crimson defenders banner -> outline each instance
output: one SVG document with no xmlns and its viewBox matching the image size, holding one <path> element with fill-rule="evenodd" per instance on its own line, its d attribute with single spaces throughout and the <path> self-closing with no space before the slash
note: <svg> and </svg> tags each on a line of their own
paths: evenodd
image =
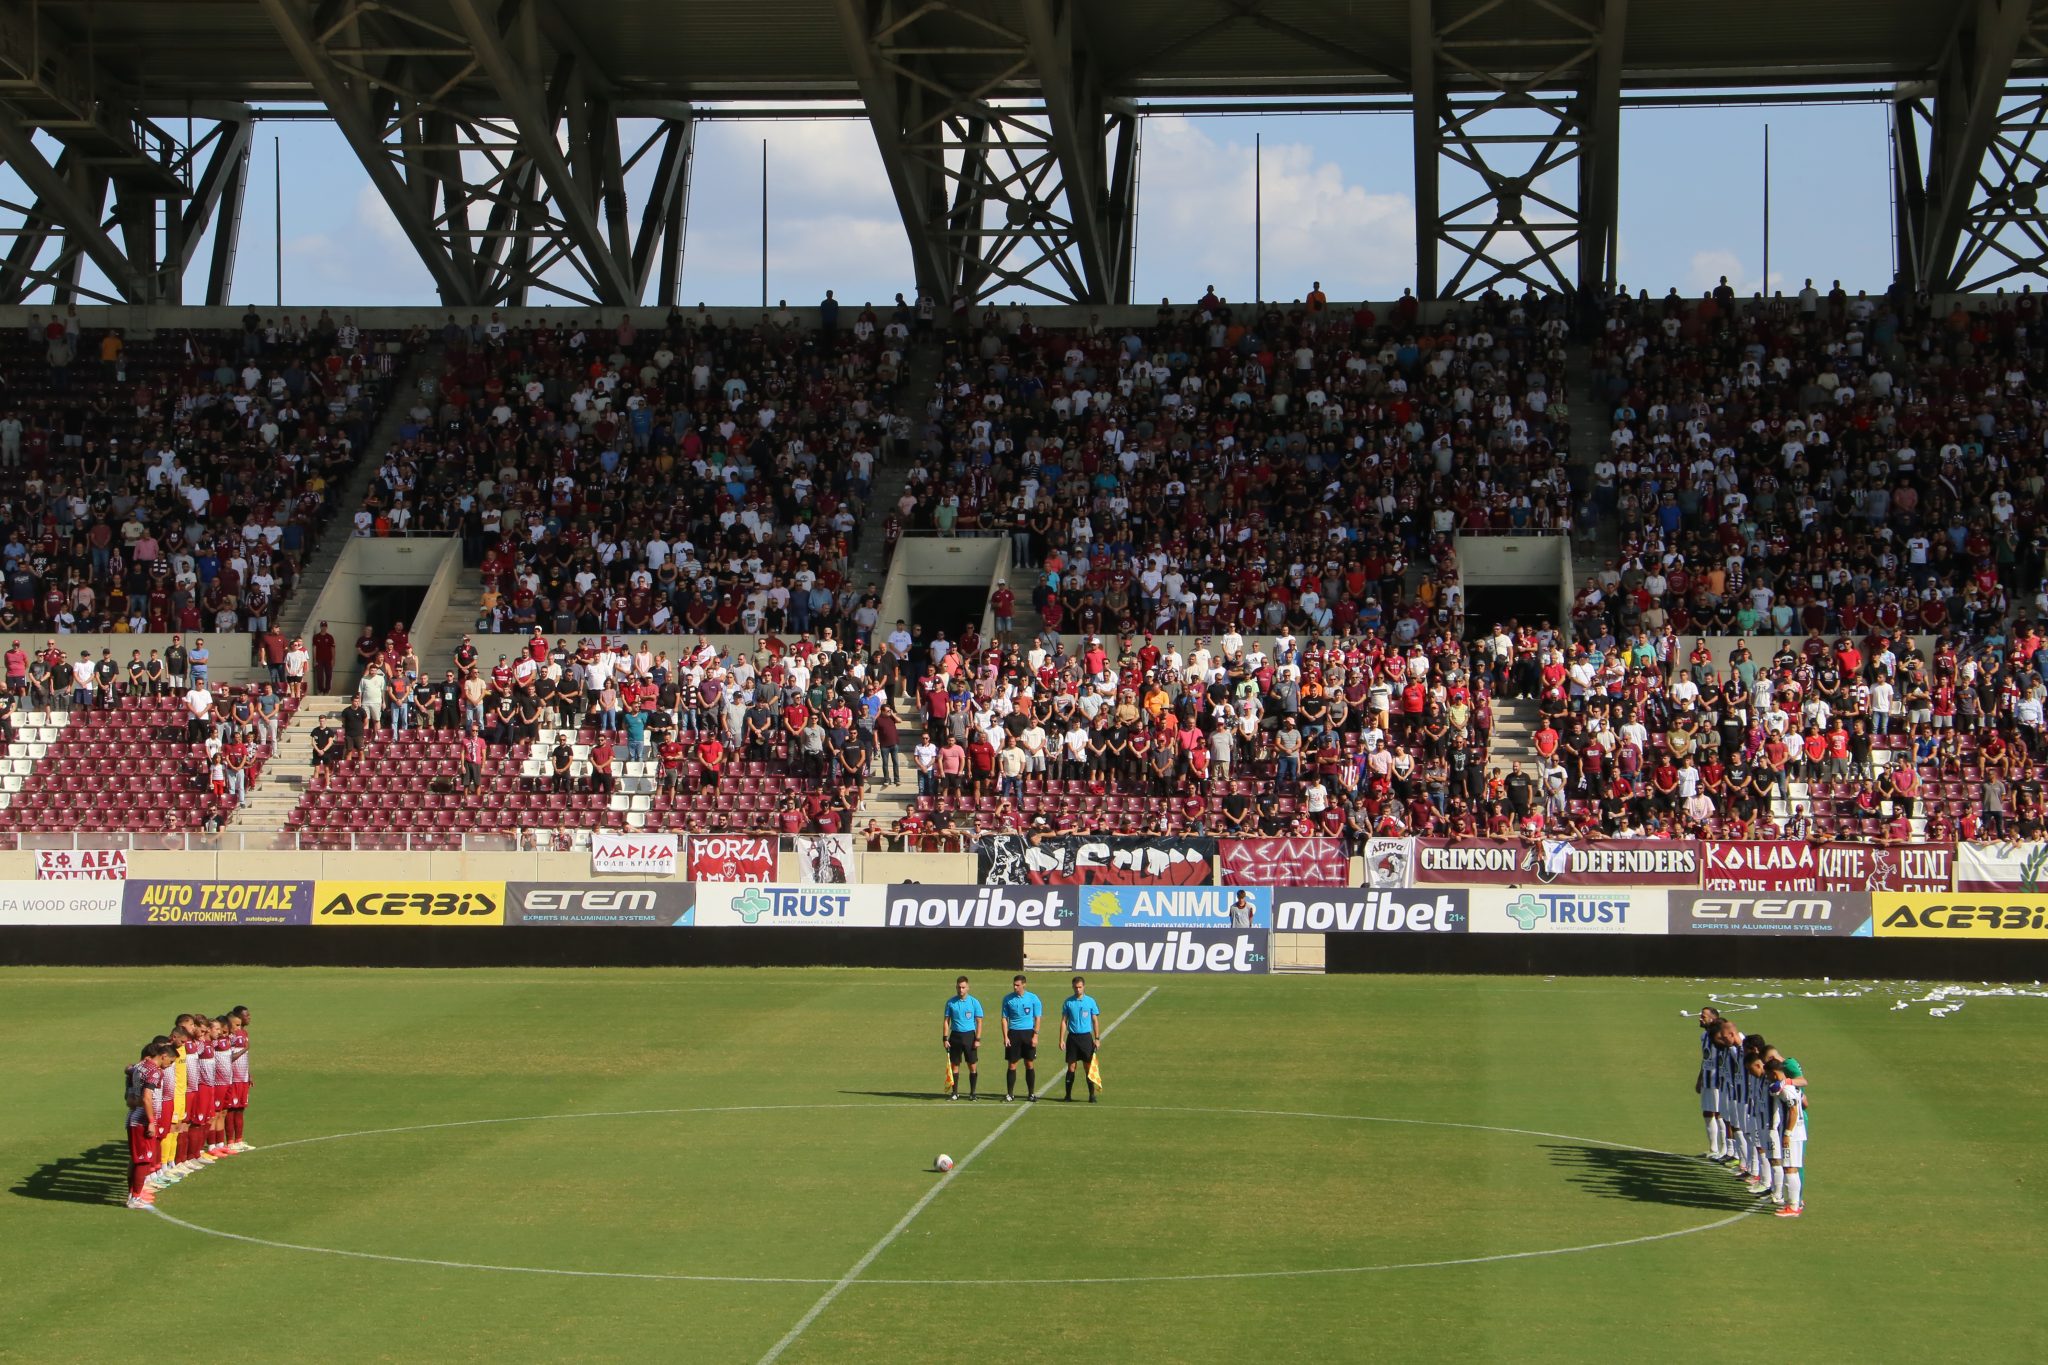
<svg viewBox="0 0 2048 1365">
<path fill-rule="evenodd" d="M 1414 882 L 1421 885 L 1514 886 L 1538 883 L 1572 886 L 1660 887 L 1698 887 L 1702 869 L 1702 845 L 1696 840 L 1545 840 L 1533 842 L 1491 839 L 1442 840 L 1416 839 L 1413 866 Z"/>
<path fill-rule="evenodd" d="M 1225 838 L 1218 841 L 1222 885 L 1230 886 L 1344 887 L 1349 884 L 1349 859 L 1342 839 L 1309 837 L 1299 838 L 1271 837 L 1267 838 Z"/>
<path fill-rule="evenodd" d="M 1807 842 L 1799 839 L 1774 841 L 1707 841 L 1703 887 L 1713 891 L 1946 892 L 1952 885 L 1954 850 L 1951 846 L 1928 844 L 1894 845 Z"/>
<path fill-rule="evenodd" d="M 1193 886 L 1210 885 L 1218 841 L 1213 837 L 1071 836 L 990 835 L 975 840 L 979 881 L 986 885 L 1144 885 Z"/>
</svg>

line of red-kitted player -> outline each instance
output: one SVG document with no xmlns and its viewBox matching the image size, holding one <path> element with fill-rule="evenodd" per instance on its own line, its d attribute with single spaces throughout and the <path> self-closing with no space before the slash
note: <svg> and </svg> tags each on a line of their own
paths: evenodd
<svg viewBox="0 0 2048 1365">
<path fill-rule="evenodd" d="M 127 1208 L 152 1208 L 155 1192 L 221 1159 L 251 1149 L 244 1139 L 244 1121 L 249 1091 L 249 1009 L 244 1005 L 216 1017 L 182 1013 L 170 1033 L 156 1037 L 142 1049 L 140 1060 L 127 1068 L 125 1079 L 130 1166 Z"/>
</svg>

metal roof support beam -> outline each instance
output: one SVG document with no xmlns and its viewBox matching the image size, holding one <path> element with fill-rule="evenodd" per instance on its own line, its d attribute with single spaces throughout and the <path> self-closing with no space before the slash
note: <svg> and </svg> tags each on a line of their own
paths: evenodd
<svg viewBox="0 0 2048 1365">
<path fill-rule="evenodd" d="M 1585 130 L 1579 166 L 1579 216 L 1581 225 L 1577 282 L 1586 307 L 1602 307 L 1616 286 L 1616 255 L 1620 177 L 1620 93 L 1629 0 L 1603 0 L 1598 50 L 1585 85 Z"/>
<path fill-rule="evenodd" d="M 99 209 L 105 191 L 96 197 L 80 189 L 72 175 L 61 174 L 34 143 L 32 133 L 9 112 L 0 109 L 0 160 L 10 167 L 36 197 L 34 217 L 61 227 L 71 252 L 71 273 L 75 281 L 77 253 L 82 253 L 106 276 L 124 302 L 149 303 L 157 300 L 159 291 L 154 269 L 140 270 L 103 226 Z M 104 179 L 103 172 L 90 178 Z"/>
<path fill-rule="evenodd" d="M 1113 202 L 1111 164 L 1116 156 L 1109 144 L 1114 134 L 1134 135 L 1131 129 L 1112 126 L 1094 54 L 1088 51 L 1075 31 L 1078 0 L 1021 0 L 1024 32 L 1034 60 L 1084 276 L 1093 302 L 1128 303 L 1130 280 L 1128 242 L 1133 232 L 1127 219 L 1135 207 L 1133 201 Z"/>
<path fill-rule="evenodd" d="M 1438 297 L 1438 269 L 1442 227 L 1439 167 L 1443 149 L 1442 128 L 1446 111 L 1438 85 L 1435 49 L 1435 17 L 1433 0 L 1409 0 L 1409 29 L 1411 41 L 1411 86 L 1413 94 L 1413 161 L 1417 300 L 1432 301 Z"/>
<path fill-rule="evenodd" d="M 437 231 L 429 211 L 401 172 L 372 112 L 380 97 L 372 76 L 358 65 L 344 69 L 314 26 L 313 8 L 302 0 L 258 0 L 279 35 L 366 170 L 372 182 L 433 279 L 445 306 L 474 306 L 480 303 L 474 279 L 458 268 L 448 244 Z"/>
<path fill-rule="evenodd" d="M 1546 0 L 1516 9 L 1517 25 L 1510 35 L 1496 31 L 1504 0 L 1411 0 L 1411 87 L 1414 91 L 1418 298 L 1474 298 L 1504 287 L 1571 295 L 1590 256 L 1604 275 L 1612 271 L 1613 176 L 1585 164 L 1588 149 L 1604 139 L 1608 151 L 1618 146 L 1619 68 L 1626 0 L 1593 0 L 1575 5 Z M 1443 258 L 1448 258 L 1449 279 L 1437 278 Z M 1587 246 L 1588 230 L 1601 234 L 1602 242 Z M 1601 132 L 1602 111 L 1612 127 Z"/>
<path fill-rule="evenodd" d="M 1926 205 L 1919 233 L 1921 252 L 1916 274 L 1940 287 L 1949 287 L 1985 159 L 2000 128 L 2003 98 L 2015 60 L 2041 8 L 2036 0 L 1965 0 L 1936 72 L 1932 136 L 1925 179 Z"/>
<path fill-rule="evenodd" d="M 579 178 L 572 170 L 559 142 L 558 122 L 549 117 L 542 94 L 547 86 L 546 73 L 516 60 L 500 32 L 499 19 L 510 17 L 514 24 L 538 26 L 533 6 L 507 0 L 496 16 L 486 19 L 480 0 L 448 0 L 463 32 L 517 132 L 520 153 L 533 161 L 561 220 L 565 236 L 577 251 L 602 304 L 621 306 L 639 302 L 632 290 L 630 260 L 621 256 L 607 239 L 599 216 L 601 207 L 616 194 L 622 224 L 624 187 L 613 183 L 616 166 L 615 125 L 607 112 L 590 110 L 572 97 L 571 119 L 591 118 L 594 136 L 601 141 L 607 128 L 611 131 L 613 156 L 596 155 L 587 173 Z M 565 59 L 570 81 L 578 77 L 573 55 Z"/>
<path fill-rule="evenodd" d="M 949 306 L 971 304 L 1010 289 L 1066 304 L 1127 299 L 1137 124 L 1105 97 L 1075 26 L 1083 17 L 1075 0 L 1025 0 L 1020 32 L 963 0 L 836 0 L 848 53 L 907 234 L 919 288 Z M 1118 167 L 1134 171 L 1119 183 Z"/>
</svg>

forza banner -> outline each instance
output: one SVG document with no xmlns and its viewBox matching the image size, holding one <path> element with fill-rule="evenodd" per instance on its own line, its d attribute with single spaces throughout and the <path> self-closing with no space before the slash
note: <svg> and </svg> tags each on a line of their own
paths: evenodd
<svg viewBox="0 0 2048 1365">
<path fill-rule="evenodd" d="M 1077 890 L 1064 887 L 1020 888 L 980 886 L 903 884 L 887 887 L 887 926 L 893 928 L 981 928 L 1051 930 L 1071 929 L 1076 925 Z"/>
<path fill-rule="evenodd" d="M 1175 928 L 1168 929 L 1097 927 L 1083 926 L 1074 932 L 1074 970 L 1078 973 L 1269 974 L 1271 970 L 1270 934 L 1262 930 Z"/>
<path fill-rule="evenodd" d="M 823 886 L 792 884 L 762 884 L 740 885 L 702 884 L 697 887 L 697 904 L 681 923 L 699 927 L 842 928 L 880 928 L 886 925 L 885 888 L 879 885 Z"/>
<path fill-rule="evenodd" d="M 2008 892 L 2031 893 L 2048 889 L 2048 842 L 1992 843 L 1981 842 L 1959 844 L 1954 886 L 1957 893 Z"/>
<path fill-rule="evenodd" d="M 1537 887 L 1523 890 L 1476 889 L 1471 892 L 1471 932 L 1513 934 L 1528 933 L 1587 935 L 1664 935 L 1668 928 L 1668 893 L 1654 890 L 1594 889 Z"/>
<path fill-rule="evenodd" d="M 1218 841 L 1221 881 L 1224 886 L 1318 886 L 1341 887 L 1349 884 L 1349 861 L 1342 839 L 1313 837 L 1295 838 L 1278 837 L 1245 839 L 1226 838 Z"/>
<path fill-rule="evenodd" d="M 992 885 L 1056 884 L 1061 885 L 1210 885 L 1218 841 L 1213 837 L 1056 836 L 992 835 L 975 840 L 980 881 Z"/>
<path fill-rule="evenodd" d="M 2048 939 L 2048 895 L 2033 893 L 1957 893 L 1946 895 L 1879 893 L 1875 898 L 1875 933 L 1877 937 L 1999 939 Z"/>
<path fill-rule="evenodd" d="M 120 925 L 123 921 L 123 885 L 118 882 L 90 879 L 79 881 L 50 882 L 25 880 L 0 881 L 0 926 L 76 927 Z"/>
<path fill-rule="evenodd" d="M 1669 892 L 1669 932 L 1678 935 L 1750 935 L 1864 937 L 1872 936 L 1872 896 L 1867 892 L 1794 890 L 1786 892 L 1767 892 L 1710 890 L 1702 892 Z"/>
<path fill-rule="evenodd" d="M 506 924 L 542 926 L 672 926 L 686 924 L 695 903 L 695 886 L 672 881 L 636 884 L 544 883 L 516 882 L 506 884 Z"/>
<path fill-rule="evenodd" d="M 123 922 L 132 925 L 303 925 L 312 923 L 314 882 L 299 880 L 185 881 L 138 879 L 124 882 Z"/>
<path fill-rule="evenodd" d="M 1120 887 L 1081 891 L 1081 923 L 1098 926 L 1236 928 L 1272 928 L 1272 889 L 1264 887 Z"/>
<path fill-rule="evenodd" d="M 1277 932 L 1334 933 L 1466 933 L 1470 928 L 1469 892 L 1463 889 L 1398 889 L 1328 890 L 1275 888 L 1273 892 L 1273 924 Z"/>
<path fill-rule="evenodd" d="M 1414 877 L 1416 884 L 1613 886 L 1618 887 L 1699 887 L 1702 868 L 1701 844 L 1693 840 L 1545 840 L 1533 843 L 1495 839 L 1443 840 L 1417 838 Z"/>
<path fill-rule="evenodd" d="M 762 883 L 774 881 L 777 869 L 777 840 L 773 837 L 709 835 L 690 837 L 687 844 L 689 880 L 697 882 Z"/>
<path fill-rule="evenodd" d="M 1953 851 L 1949 846 L 1924 844 L 1897 846 L 1780 840 L 1776 841 L 1707 841 L 1704 886 L 1711 890 L 1768 891 L 1945 891 L 1951 886 Z"/>
<path fill-rule="evenodd" d="M 504 924 L 504 882 L 473 881 L 421 882 L 397 881 L 324 881 L 315 882 L 313 924 L 328 926 L 397 925 L 488 926 Z"/>
</svg>

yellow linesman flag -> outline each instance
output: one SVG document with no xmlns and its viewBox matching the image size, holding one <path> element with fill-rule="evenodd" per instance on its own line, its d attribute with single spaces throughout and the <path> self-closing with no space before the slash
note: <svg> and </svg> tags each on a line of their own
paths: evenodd
<svg viewBox="0 0 2048 1365">
<path fill-rule="evenodd" d="M 945 1060 L 945 1084 L 948 1091 L 952 1090 L 956 1083 L 956 1070 L 949 1057 Z"/>
<path fill-rule="evenodd" d="M 1098 1059 L 1091 1055 L 1087 1071 L 1087 1080 L 1089 1084 L 1099 1090 L 1103 1085 Z"/>
</svg>

